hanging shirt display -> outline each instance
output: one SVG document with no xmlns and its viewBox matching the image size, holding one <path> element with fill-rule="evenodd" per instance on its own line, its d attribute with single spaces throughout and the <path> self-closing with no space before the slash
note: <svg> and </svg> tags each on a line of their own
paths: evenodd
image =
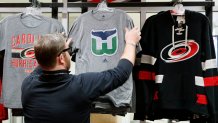
<svg viewBox="0 0 218 123">
<path fill-rule="evenodd" d="M 60 22 L 54 19 L 42 16 L 35 17 L 31 15 L 22 16 L 22 14 L 19 14 L 7 17 L 0 22 L 0 51 L 5 50 L 4 64 L 3 71 L 3 103 L 6 107 L 13 108 L 22 108 L 21 103 L 21 86 L 22 82 L 27 75 L 37 66 L 37 62 L 34 55 L 34 51 L 33 46 L 34 42 L 39 40 L 41 35 L 49 33 L 60 33 L 64 31 L 63 27 Z"/>
<path fill-rule="evenodd" d="M 109 69 L 114 68 L 117 64 L 122 54 L 124 49 L 125 43 L 124 39 L 125 33 L 124 31 L 125 27 L 132 28 L 133 26 L 133 22 L 131 18 L 123 11 L 118 9 L 114 9 L 113 12 L 107 12 L 101 11 L 97 12 L 89 11 L 80 16 L 74 23 L 69 34 L 73 41 L 73 49 L 79 49 L 76 55 L 76 66 L 75 70 L 76 74 L 88 72 L 98 72 Z M 114 90 L 101 98 L 106 98 L 111 100 L 115 107 L 129 106 L 131 102 L 133 90 L 133 81 L 131 75 L 128 80 L 120 87 Z"/>
<path fill-rule="evenodd" d="M 150 88 L 147 90 L 143 90 L 140 92 L 146 92 L 145 96 L 141 98 L 144 105 L 148 106 L 146 113 L 151 115 L 150 116 L 154 119 L 164 118 L 185 120 L 192 119 L 194 115 L 206 117 L 211 117 L 208 119 L 215 121 L 216 113 L 216 106 L 217 98 L 215 98 L 217 94 L 217 66 L 215 53 L 209 21 L 205 15 L 192 11 L 186 10 L 184 15 L 176 16 L 171 15 L 171 10 L 163 12 L 151 17 L 145 24 L 142 30 L 142 35 L 141 44 L 142 48 L 141 65 L 136 76 L 139 81 L 145 83 L 143 89 Z"/>
</svg>

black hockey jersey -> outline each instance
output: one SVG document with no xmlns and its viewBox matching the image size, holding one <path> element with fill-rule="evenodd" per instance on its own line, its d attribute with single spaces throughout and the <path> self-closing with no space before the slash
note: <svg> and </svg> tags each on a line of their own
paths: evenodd
<svg viewBox="0 0 218 123">
<path fill-rule="evenodd" d="M 188 117 L 192 114 L 196 114 L 200 116 L 209 117 L 212 123 L 216 121 L 216 113 L 217 109 L 216 102 L 216 96 L 218 93 L 217 70 L 217 66 L 211 30 L 207 17 L 200 13 L 192 11 L 186 10 L 184 16 L 172 16 L 170 10 L 151 17 L 146 22 L 142 30 L 142 38 L 140 43 L 142 47 L 141 62 L 140 68 L 137 69 L 136 79 L 141 83 L 144 83 L 144 88 L 140 89 L 148 89 L 142 91 L 146 93 L 144 96 L 144 104 L 145 110 L 154 116 L 154 118 L 178 118 L 185 119 L 184 117 Z M 177 115 L 174 117 L 169 116 L 167 114 L 159 113 L 165 111 L 171 111 L 171 115 L 173 113 L 180 112 L 181 116 Z"/>
</svg>

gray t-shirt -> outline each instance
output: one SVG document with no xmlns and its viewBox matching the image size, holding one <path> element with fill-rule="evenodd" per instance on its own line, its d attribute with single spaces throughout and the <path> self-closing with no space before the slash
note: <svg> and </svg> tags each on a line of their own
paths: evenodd
<svg viewBox="0 0 218 123">
<path fill-rule="evenodd" d="M 40 18 L 36 18 L 30 15 L 24 17 L 22 14 L 18 14 L 11 16 L 7 17 L 0 22 L 0 51 L 5 50 L 4 64 L 3 71 L 3 103 L 5 107 L 12 108 L 22 108 L 21 101 L 21 86 L 22 82 L 29 74 L 38 64 L 35 58 L 33 46 L 34 42 L 39 40 L 40 36 L 44 34 L 51 33 L 59 33 L 64 31 L 62 24 L 56 20 L 48 17 L 40 16 Z"/>
<path fill-rule="evenodd" d="M 123 11 L 115 8 L 113 12 L 106 12 L 100 11 L 96 13 L 89 11 L 81 15 L 74 23 L 69 34 L 73 41 L 73 48 L 79 49 L 76 55 L 76 66 L 75 70 L 76 74 L 88 72 L 98 72 L 113 68 L 117 65 L 120 58 L 123 52 L 125 44 L 125 27 L 129 28 L 133 28 L 133 22 L 131 18 Z M 132 74 L 127 81 L 120 87 L 107 94 L 106 97 L 110 99 L 114 104 L 117 107 L 129 105 L 131 101 L 133 88 Z"/>
</svg>

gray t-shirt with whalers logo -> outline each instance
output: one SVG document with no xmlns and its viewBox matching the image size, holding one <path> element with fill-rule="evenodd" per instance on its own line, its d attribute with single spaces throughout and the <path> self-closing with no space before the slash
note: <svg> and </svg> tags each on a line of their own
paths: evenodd
<svg viewBox="0 0 218 123">
<path fill-rule="evenodd" d="M 33 47 L 34 42 L 39 40 L 42 35 L 49 33 L 60 33 L 64 31 L 63 27 L 61 23 L 54 19 L 42 16 L 35 17 L 31 15 L 22 16 L 22 14 L 18 14 L 7 17 L 0 22 L 0 51 L 5 50 L 4 64 L 3 71 L 3 85 L 2 92 L 3 96 L 2 100 L 5 107 L 14 108 L 22 108 L 21 101 L 21 86 L 22 82 L 34 69 L 38 64 L 35 58 Z"/>
<path fill-rule="evenodd" d="M 100 72 L 109 69 L 113 68 L 117 65 L 120 58 L 123 52 L 125 44 L 125 27 L 129 28 L 133 28 L 133 22 L 131 18 L 123 11 L 115 8 L 112 12 L 99 11 L 95 13 L 93 11 L 89 11 L 83 14 L 79 17 L 77 19 L 74 23 L 69 34 L 73 41 L 73 48 L 79 49 L 76 58 L 76 66 L 75 70 L 76 74 L 88 72 Z M 127 81 L 120 87 L 114 90 L 106 95 L 114 104 L 117 107 L 129 105 L 132 99 L 133 85 L 132 74 Z"/>
</svg>

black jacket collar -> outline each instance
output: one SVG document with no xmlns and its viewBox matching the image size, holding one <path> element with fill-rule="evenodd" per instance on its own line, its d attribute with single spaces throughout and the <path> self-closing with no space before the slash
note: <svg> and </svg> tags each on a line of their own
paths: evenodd
<svg viewBox="0 0 218 123">
<path fill-rule="evenodd" d="M 51 71 L 47 71 L 43 70 L 43 74 L 47 75 L 51 75 L 64 74 L 69 74 L 70 72 L 70 71 L 63 69 L 61 70 Z"/>
</svg>

